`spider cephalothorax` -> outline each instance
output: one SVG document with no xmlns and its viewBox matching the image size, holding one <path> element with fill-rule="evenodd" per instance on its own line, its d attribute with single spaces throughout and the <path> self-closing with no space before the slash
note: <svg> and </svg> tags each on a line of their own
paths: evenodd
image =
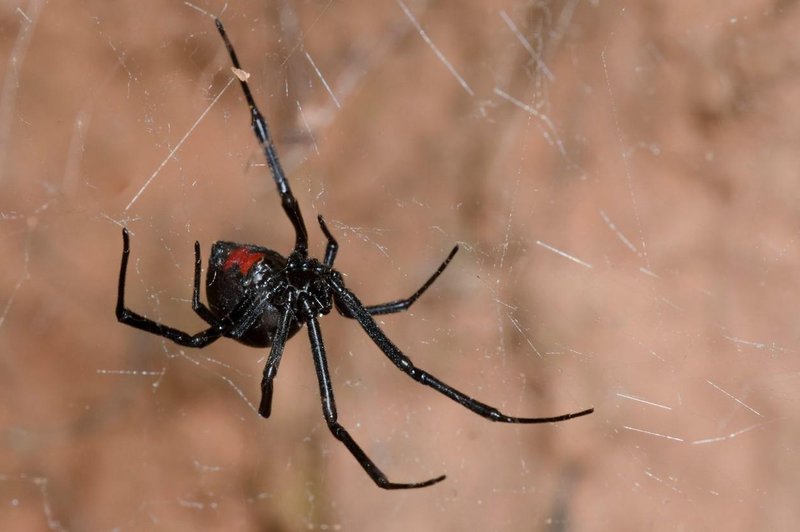
<svg viewBox="0 0 800 532">
<path fill-rule="evenodd" d="M 308 236 L 301 212 L 281 166 L 265 120 L 255 103 L 232 46 L 220 21 L 215 22 L 229 54 L 250 110 L 253 130 L 263 150 L 281 199 L 282 206 L 295 231 L 295 246 L 287 257 L 265 247 L 221 241 L 213 244 L 206 279 L 207 307 L 200 300 L 201 255 L 199 242 L 195 242 L 195 260 L 192 308 L 209 325 L 207 329 L 192 335 L 147 318 L 128 309 L 124 302 L 126 274 L 130 251 L 130 239 L 127 229 L 123 229 L 123 250 L 120 269 L 116 315 L 120 322 L 171 340 L 182 346 L 202 348 L 222 337 L 229 337 L 248 346 L 270 348 L 261 383 L 262 395 L 258 414 L 268 418 L 271 412 L 273 385 L 286 341 L 306 325 L 317 375 L 325 420 L 333 436 L 343 443 L 377 485 L 386 489 L 420 488 L 440 482 L 445 475 L 414 483 L 392 483 L 367 455 L 338 421 L 326 354 L 318 319 L 335 307 L 340 314 L 356 321 L 391 362 L 410 377 L 444 395 L 484 418 L 497 422 L 530 424 L 559 422 L 592 413 L 593 409 L 551 417 L 527 418 L 509 416 L 472 398 L 417 367 L 383 332 L 372 316 L 406 311 L 433 283 L 445 269 L 458 250 L 457 245 L 424 284 L 410 297 L 381 304 L 365 306 L 345 285 L 342 277 L 333 267 L 339 246 L 320 215 L 317 221 L 327 242 L 323 261 L 308 256 Z"/>
<path fill-rule="evenodd" d="M 246 311 L 252 316 L 245 327 L 232 329 L 237 334 L 224 334 L 242 343 L 254 347 L 270 347 L 280 322 L 281 310 L 287 306 L 291 297 L 293 303 L 287 338 L 291 338 L 307 319 L 305 307 L 307 301 L 314 317 L 328 314 L 333 307 L 333 294 L 326 280 L 331 276 L 339 276 L 338 272 L 314 259 L 293 254 L 287 259 L 274 251 L 260 246 L 221 241 L 213 244 L 206 279 L 206 291 L 211 311 L 217 316 L 225 317 L 234 322 L 240 321 L 244 318 L 236 314 Z"/>
</svg>

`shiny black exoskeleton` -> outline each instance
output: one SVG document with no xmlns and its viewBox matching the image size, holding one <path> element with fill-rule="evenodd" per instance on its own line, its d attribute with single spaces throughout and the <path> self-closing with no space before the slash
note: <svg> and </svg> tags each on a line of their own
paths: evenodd
<svg viewBox="0 0 800 532">
<path fill-rule="evenodd" d="M 130 252 L 130 239 L 127 229 L 123 229 L 123 250 L 120 269 L 116 315 L 120 322 L 168 339 L 182 346 L 202 348 L 222 337 L 231 338 L 246 345 L 270 349 L 261 384 L 262 394 L 258 412 L 264 417 L 270 417 L 274 382 L 286 341 L 306 324 L 317 376 L 325 420 L 332 434 L 343 443 L 377 485 L 386 489 L 422 488 L 443 481 L 444 475 L 420 482 L 410 483 L 392 483 L 366 454 L 338 421 L 330 375 L 318 318 L 330 312 L 333 307 L 344 316 L 355 320 L 392 363 L 410 377 L 457 402 L 482 417 L 502 423 L 547 423 L 563 421 L 592 413 L 593 409 L 553 417 L 535 418 L 512 417 L 470 397 L 415 366 L 383 332 L 372 316 L 405 311 L 426 291 L 444 270 L 458 250 L 457 245 L 428 280 L 410 297 L 382 304 L 366 306 L 345 286 L 342 277 L 333 267 L 338 245 L 320 215 L 318 222 L 327 242 L 323 261 L 308 257 L 308 235 L 300 210 L 281 166 L 265 120 L 257 108 L 233 48 L 220 21 L 215 22 L 229 54 L 250 110 L 253 130 L 263 150 L 277 188 L 283 208 L 295 231 L 295 245 L 288 258 L 261 246 L 217 241 L 212 247 L 206 282 L 208 308 L 200 300 L 201 255 L 199 242 L 195 242 L 195 260 L 192 308 L 210 327 L 193 335 L 152 320 L 128 309 L 124 302 L 126 275 Z"/>
</svg>

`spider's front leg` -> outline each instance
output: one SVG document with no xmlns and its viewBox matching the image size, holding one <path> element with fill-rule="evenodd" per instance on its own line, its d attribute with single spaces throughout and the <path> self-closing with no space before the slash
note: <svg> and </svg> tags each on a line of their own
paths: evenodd
<svg viewBox="0 0 800 532">
<path fill-rule="evenodd" d="M 124 299 L 127 269 L 130 252 L 130 242 L 128 230 L 124 227 L 122 231 L 123 241 L 123 248 L 118 285 L 118 296 L 116 308 L 116 316 L 119 322 L 171 340 L 180 345 L 188 347 L 201 348 L 215 341 L 227 331 L 222 325 L 214 324 L 207 329 L 196 334 L 192 335 L 152 320 L 132 311 L 125 306 Z M 197 263 L 196 261 L 195 280 L 195 292 L 199 294 Z M 199 253 L 199 244 L 196 249 Z"/>
<path fill-rule="evenodd" d="M 437 269 L 417 291 L 409 297 L 385 303 L 367 306 L 363 308 L 371 315 L 379 315 L 395 313 L 407 310 L 437 279 L 443 272 L 449 264 L 459 249 L 457 244 Z M 338 243 L 331 233 L 324 221 L 323 217 L 319 214 L 318 221 L 321 229 L 327 240 L 325 256 L 324 262 L 326 266 L 332 267 L 338 250 Z M 342 315 L 351 319 L 355 319 L 355 317 L 346 307 L 342 306 L 337 303 L 336 307 L 338 312 Z"/>
<path fill-rule="evenodd" d="M 381 315 L 394 313 L 404 311 L 408 309 L 436 280 L 440 276 L 451 261 L 459 249 L 458 244 L 452 248 L 450 253 L 437 269 L 421 287 L 413 294 L 407 298 L 381 304 L 371 305 L 364 307 L 367 312 L 371 315 Z M 355 318 L 352 314 L 346 317 Z"/>
<path fill-rule="evenodd" d="M 366 472 L 377 485 L 384 489 L 409 489 L 426 487 L 437 483 L 445 479 L 445 474 L 422 482 L 412 483 L 397 483 L 389 481 L 386 476 L 367 455 L 338 421 L 332 385 L 323 342 L 318 322 L 308 302 L 304 301 L 304 308 L 309 317 L 307 321 L 308 333 L 320 390 L 323 412 L 327 425 L 334 437 L 344 444 Z"/>
</svg>

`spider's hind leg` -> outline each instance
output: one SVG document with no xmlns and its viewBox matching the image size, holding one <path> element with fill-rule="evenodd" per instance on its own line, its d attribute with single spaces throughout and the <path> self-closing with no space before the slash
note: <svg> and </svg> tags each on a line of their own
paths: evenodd
<svg viewBox="0 0 800 532">
<path fill-rule="evenodd" d="M 236 73 L 248 104 L 251 116 L 251 126 L 255 135 L 261 146 L 279 192 L 283 209 L 295 230 L 295 246 L 294 250 L 304 257 L 307 255 L 308 237 L 307 232 L 299 206 L 293 194 L 278 157 L 266 120 L 258 108 L 245 78 Z M 236 70 L 242 70 L 233 46 L 229 39 L 222 23 L 219 19 L 215 19 L 216 26 L 229 54 L 231 62 Z"/>
</svg>

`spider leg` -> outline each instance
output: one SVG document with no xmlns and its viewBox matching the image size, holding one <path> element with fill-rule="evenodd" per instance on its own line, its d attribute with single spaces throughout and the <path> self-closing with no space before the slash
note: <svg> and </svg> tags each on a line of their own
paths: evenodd
<svg viewBox="0 0 800 532">
<path fill-rule="evenodd" d="M 407 310 L 437 279 L 443 272 L 449 264 L 459 249 L 457 244 L 451 251 L 445 260 L 441 263 L 437 269 L 419 289 L 413 294 L 410 297 L 376 305 L 363 306 L 363 309 L 370 315 L 381 315 L 399 312 Z M 336 307 L 340 314 L 348 318 L 357 319 L 355 315 L 346 307 L 338 304 L 338 298 Z"/>
<path fill-rule="evenodd" d="M 259 410 L 259 414 L 266 419 L 270 416 L 272 403 L 273 391 L 273 381 L 277 373 L 279 365 L 287 338 L 292 314 L 293 298 L 290 293 L 286 309 L 283 315 L 273 338 L 270 354 L 264 368 L 261 384 L 262 395 Z"/>
<path fill-rule="evenodd" d="M 437 269 L 419 289 L 413 294 L 410 297 L 386 303 L 367 306 L 363 307 L 371 315 L 378 315 L 394 313 L 406 310 L 431 286 L 446 268 L 460 248 L 457 244 L 451 251 L 445 260 L 441 263 Z M 318 219 L 322 232 L 326 236 L 327 242 L 324 263 L 327 267 L 332 267 L 338 250 L 338 243 L 328 228 L 324 221 L 323 217 L 319 214 Z M 355 319 L 353 315 L 345 308 L 337 305 L 338 312 L 348 318 Z"/>
<path fill-rule="evenodd" d="M 118 297 L 116 309 L 116 315 L 119 322 L 151 333 L 168 339 L 182 346 L 200 348 L 212 343 L 225 333 L 225 328 L 218 324 L 213 324 L 207 329 L 192 335 L 149 319 L 125 307 L 124 300 L 125 287 L 127 267 L 130 253 L 129 235 L 127 229 L 123 228 L 123 249 L 118 286 Z"/>
<path fill-rule="evenodd" d="M 445 479 L 444 475 L 421 482 L 415 483 L 396 483 L 389 481 L 385 474 L 381 471 L 354 440 L 347 431 L 337 420 L 337 414 L 330 375 L 327 365 L 325 350 L 318 322 L 312 312 L 308 303 L 304 302 L 305 309 L 309 314 L 307 321 L 308 333 L 320 390 L 323 412 L 328 427 L 335 438 L 342 442 L 366 472 L 378 486 L 384 489 L 406 489 L 427 487 Z"/>
<path fill-rule="evenodd" d="M 246 80 L 246 76 L 239 72 L 233 71 L 239 80 L 251 113 L 251 122 L 253 130 L 263 150 L 279 192 L 283 208 L 294 228 L 296 233 L 295 252 L 299 252 L 303 257 L 307 257 L 308 237 L 307 232 L 299 206 L 292 192 L 281 165 L 266 121 L 256 105 Z M 222 23 L 219 19 L 215 19 L 216 26 L 223 40 L 235 70 L 242 71 L 236 54 Z"/>
<path fill-rule="evenodd" d="M 324 264 L 329 267 L 332 267 L 338 250 L 338 243 L 326 225 L 322 216 L 318 214 L 318 221 L 321 229 L 327 240 L 327 241 L 324 259 Z"/>
<path fill-rule="evenodd" d="M 497 409 L 474 399 L 438 379 L 429 373 L 416 367 L 409 358 L 402 353 L 398 347 L 394 345 L 382 331 L 367 310 L 353 293 L 336 280 L 331 280 L 330 284 L 334 290 L 337 302 L 349 311 L 359 323 L 366 333 L 381 350 L 399 369 L 418 382 L 432 388 L 480 416 L 493 421 L 507 423 L 524 423 L 529 424 L 558 422 L 590 414 L 595 410 L 591 408 L 578 412 L 549 417 L 526 418 L 509 416 L 502 413 Z"/>
<path fill-rule="evenodd" d="M 371 315 L 380 315 L 394 313 L 407 310 L 435 281 L 448 265 L 451 261 L 459 249 L 457 244 L 451 251 L 447 257 L 425 283 L 413 294 L 407 298 L 381 304 L 372 305 L 364 307 L 367 312 Z"/>
<path fill-rule="evenodd" d="M 200 300 L 201 271 L 202 267 L 200 245 L 196 240 L 194 249 L 195 253 L 194 282 L 193 286 L 192 309 L 205 321 L 211 325 L 216 326 L 220 326 L 220 321 L 213 314 Z"/>
</svg>

